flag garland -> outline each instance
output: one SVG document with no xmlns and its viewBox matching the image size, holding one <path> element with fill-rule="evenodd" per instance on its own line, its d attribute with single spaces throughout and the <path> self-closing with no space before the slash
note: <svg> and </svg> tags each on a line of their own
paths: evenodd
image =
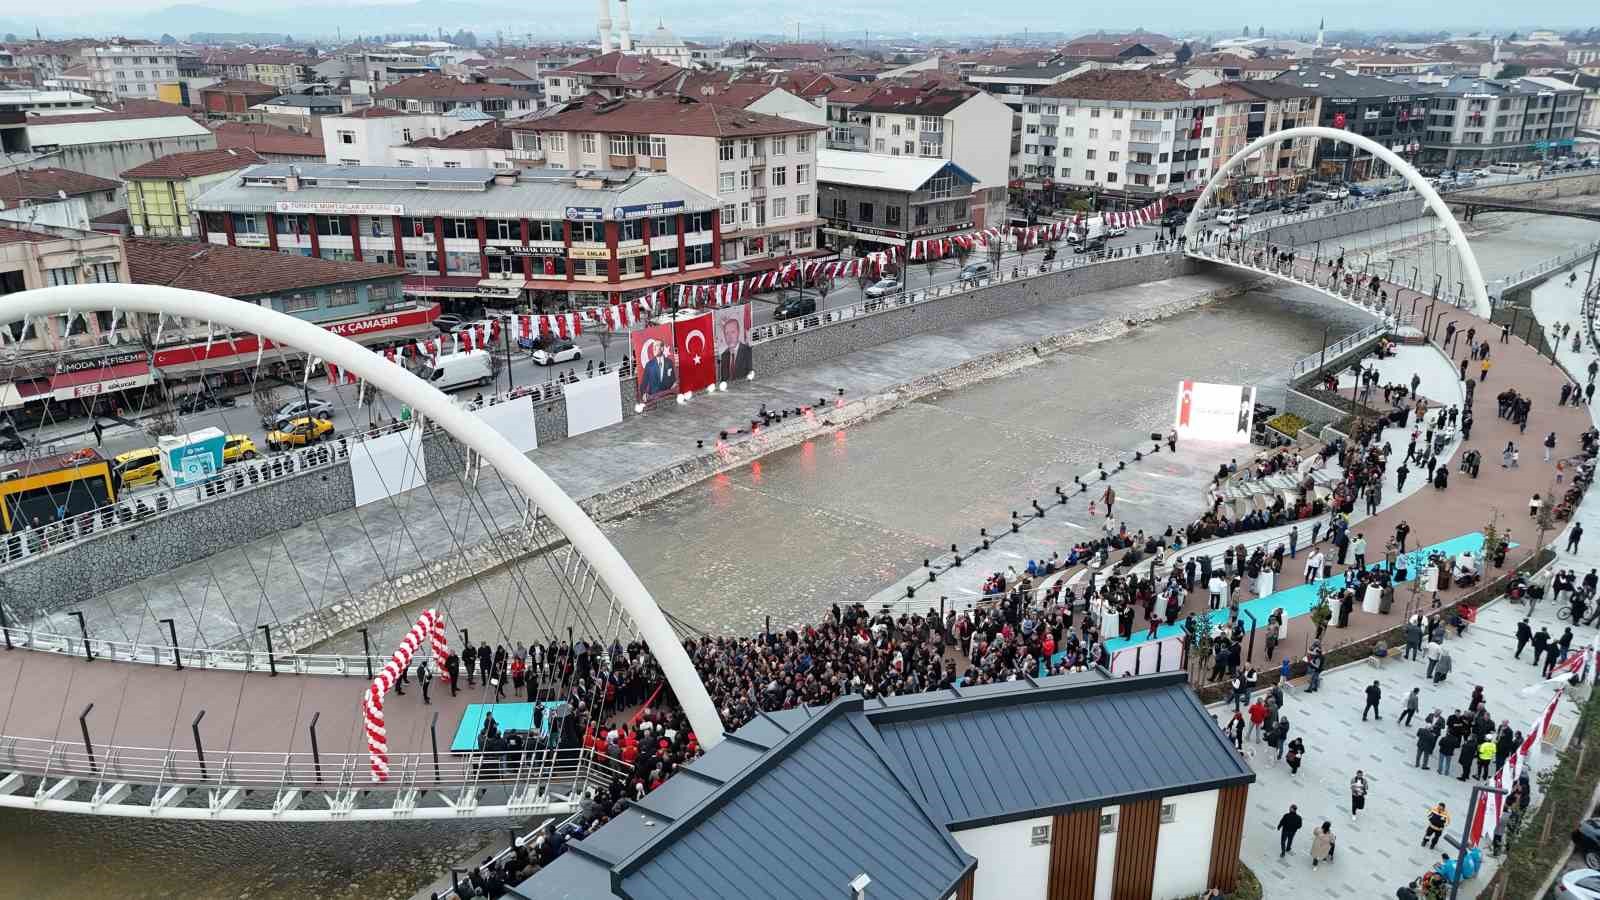
<svg viewBox="0 0 1600 900">
<path fill-rule="evenodd" d="M 1542 713 L 1530 726 L 1522 741 L 1511 753 L 1494 776 L 1493 785 L 1508 794 L 1493 794 L 1481 797 L 1475 807 L 1469 811 L 1471 822 L 1468 842 L 1469 846 L 1477 846 L 1485 836 L 1492 836 L 1501 818 L 1505 813 L 1507 796 L 1525 768 L 1535 764 L 1539 746 L 1550 727 L 1565 688 L 1559 688 Z M 1580 668 L 1592 650 L 1587 649 L 1571 655 L 1570 659 L 1576 659 Z"/>
</svg>

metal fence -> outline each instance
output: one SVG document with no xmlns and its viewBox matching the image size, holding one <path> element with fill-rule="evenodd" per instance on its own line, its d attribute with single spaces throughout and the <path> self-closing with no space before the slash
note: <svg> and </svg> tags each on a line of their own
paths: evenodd
<svg viewBox="0 0 1600 900">
<path fill-rule="evenodd" d="M 12 626 L 3 628 L 6 647 L 122 662 L 229 671 L 278 672 L 307 675 L 352 676 L 371 677 L 388 662 L 389 656 L 292 653 L 270 653 L 266 651 L 218 649 L 104 639 L 59 633 L 36 628 Z M 418 659 L 430 658 L 431 654 L 424 648 L 418 651 Z"/>
<path fill-rule="evenodd" d="M 1541 261 L 1518 272 L 1489 282 L 1488 289 L 1492 299 L 1497 303 L 1503 302 L 1505 291 L 1518 287 L 1528 281 L 1550 272 L 1566 268 L 1600 250 L 1600 239 L 1586 245 Z"/>
<path fill-rule="evenodd" d="M 1388 322 L 1379 322 L 1353 333 L 1326 347 L 1318 353 L 1309 355 L 1295 362 L 1291 369 L 1291 380 L 1323 367 L 1328 359 L 1337 359 L 1340 355 L 1365 342 L 1410 323 L 1410 317 L 1402 317 L 1392 324 Z"/>
</svg>

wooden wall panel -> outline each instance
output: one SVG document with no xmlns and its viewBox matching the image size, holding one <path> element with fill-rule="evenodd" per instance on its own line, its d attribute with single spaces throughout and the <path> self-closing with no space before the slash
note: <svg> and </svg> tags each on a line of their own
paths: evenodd
<svg viewBox="0 0 1600 900">
<path fill-rule="evenodd" d="M 1097 871 L 1100 809 L 1095 807 L 1053 817 L 1046 900 L 1094 900 Z"/>
<path fill-rule="evenodd" d="M 1122 804 L 1119 818 L 1112 887 L 1112 900 L 1150 900 L 1153 893 L 1153 877 L 1159 833 L 1161 798 Z"/>
<path fill-rule="evenodd" d="M 956 896 L 956 900 L 974 900 L 975 878 L 975 870 L 966 875 L 958 885 Z"/>
<path fill-rule="evenodd" d="M 1235 891 L 1249 786 L 1244 784 L 1225 787 L 1219 790 L 1213 833 L 1208 887 L 1215 887 L 1227 892 Z"/>
</svg>

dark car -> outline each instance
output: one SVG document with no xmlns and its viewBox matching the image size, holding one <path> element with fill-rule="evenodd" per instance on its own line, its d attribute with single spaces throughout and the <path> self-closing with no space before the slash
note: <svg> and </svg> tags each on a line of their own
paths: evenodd
<svg viewBox="0 0 1600 900">
<path fill-rule="evenodd" d="M 773 313 L 774 320 L 783 320 L 816 313 L 816 303 L 815 298 L 807 296 L 792 296 L 779 303 Z"/>
<path fill-rule="evenodd" d="M 1592 868 L 1600 868 L 1600 818 L 1590 818 L 1581 822 L 1572 834 L 1572 838 L 1575 850 L 1583 855 L 1586 865 Z"/>
<path fill-rule="evenodd" d="M 1084 254 L 1104 251 L 1107 246 L 1107 241 L 1105 237 L 1101 235 L 1082 242 L 1078 244 L 1074 247 L 1074 253 L 1079 254 Z"/>
</svg>

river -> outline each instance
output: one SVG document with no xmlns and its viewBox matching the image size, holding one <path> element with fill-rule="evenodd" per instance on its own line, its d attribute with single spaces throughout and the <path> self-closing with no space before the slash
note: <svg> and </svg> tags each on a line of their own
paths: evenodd
<svg viewBox="0 0 1600 900">
<path fill-rule="evenodd" d="M 809 620 L 836 598 L 865 598 L 956 538 L 969 541 L 979 525 L 1000 522 L 1020 502 L 1039 497 L 1113 448 L 1128 447 L 1169 420 L 1176 382 L 1184 378 L 1259 385 L 1261 402 L 1278 405 L 1288 364 L 1370 321 L 1363 314 L 1314 293 L 1288 287 L 1249 294 L 1142 328 L 1123 338 L 1073 349 L 1012 375 L 924 399 L 839 434 L 773 454 L 760 462 L 703 482 L 605 525 L 606 531 L 667 610 L 710 631 L 754 631 L 770 614 L 775 624 Z M 3 810 L 0 814 L 0 879 L 30 898 L 353 898 L 402 897 L 504 829 L 497 823 L 465 822 L 295 826 L 158 822 Z M 1490 280 L 1596 237 L 1592 223 L 1506 216 L 1479 224 L 1472 243 Z M 453 622 L 489 634 L 498 623 L 527 640 L 545 633 L 504 572 L 452 593 L 444 603 Z M 548 580 L 529 573 L 534 591 L 550 590 Z M 607 610 L 589 609 L 589 620 L 603 624 Z M 328 648 L 352 649 L 343 639 Z"/>
</svg>

